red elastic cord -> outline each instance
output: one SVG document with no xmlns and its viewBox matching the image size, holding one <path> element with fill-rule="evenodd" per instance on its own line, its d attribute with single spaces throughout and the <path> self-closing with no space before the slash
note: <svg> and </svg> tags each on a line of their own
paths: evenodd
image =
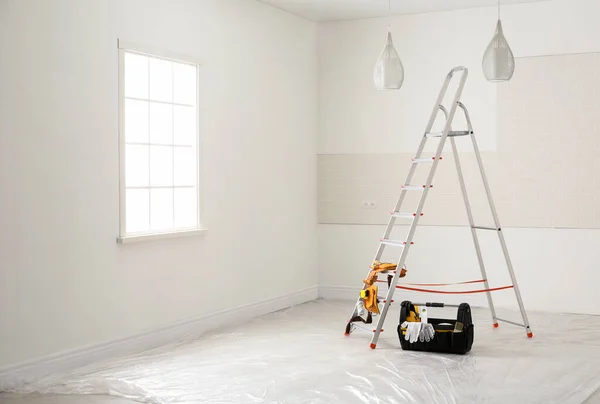
<svg viewBox="0 0 600 404">
<path fill-rule="evenodd" d="M 413 283 L 408 283 L 404 285 L 417 286 L 442 286 L 463 285 L 468 284 L 483 283 L 487 281 L 482 279 L 483 280 L 476 280 L 463 282 L 453 283 L 423 283 L 419 284 Z"/>
<path fill-rule="evenodd" d="M 512 288 L 514 286 L 510 285 L 508 286 L 494 288 L 478 290 L 466 291 L 443 291 L 423 289 L 417 288 L 413 288 L 401 286 L 396 286 L 396 288 L 406 290 L 413 291 L 430 293 L 445 294 L 469 294 L 489 292 L 502 290 Z"/>
<path fill-rule="evenodd" d="M 439 286 L 439 287 L 443 286 L 462 285 L 479 283 L 483 283 L 487 281 L 485 280 L 475 280 L 471 281 L 462 282 L 454 283 L 407 283 L 402 285 L 417 286 L 421 286 L 434 287 Z M 383 282 L 387 283 L 387 281 L 385 280 L 377 280 L 377 282 L 383 283 Z"/>
</svg>

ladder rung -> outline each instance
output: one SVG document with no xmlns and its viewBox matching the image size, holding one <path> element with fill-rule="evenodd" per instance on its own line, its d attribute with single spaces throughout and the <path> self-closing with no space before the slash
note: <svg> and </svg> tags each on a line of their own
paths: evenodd
<svg viewBox="0 0 600 404">
<path fill-rule="evenodd" d="M 496 318 L 497 321 L 499 321 L 521 327 L 526 328 L 526 326 L 522 324 L 499 318 Z"/>
<path fill-rule="evenodd" d="M 394 217 L 399 218 L 413 218 L 417 216 L 416 213 L 402 212 L 395 212 L 393 211 L 389 213 Z M 420 216 L 423 216 L 423 213 L 421 213 Z"/>
<path fill-rule="evenodd" d="M 352 323 L 352 326 L 358 329 L 366 332 L 373 333 L 377 331 L 374 329 L 372 329 L 362 325 L 363 324 Z M 385 330 L 381 329 L 381 333 L 382 332 Z"/>
<path fill-rule="evenodd" d="M 464 136 L 470 135 L 473 132 L 467 131 L 450 131 L 448 134 L 449 137 Z M 443 132 L 431 132 L 426 134 L 427 137 L 441 137 L 443 134 Z"/>
<path fill-rule="evenodd" d="M 476 226 L 472 226 L 473 229 L 486 230 L 500 231 L 501 230 L 500 228 L 490 227 Z"/>
<path fill-rule="evenodd" d="M 430 157 L 432 158 L 412 158 L 413 165 L 414 164 L 432 163 L 435 161 L 435 157 Z M 442 157 L 440 157 L 439 160 L 442 160 Z"/>
<path fill-rule="evenodd" d="M 404 241 L 398 241 L 386 239 L 382 239 L 379 241 L 383 244 L 387 244 L 385 245 L 404 247 L 407 243 Z M 414 242 L 409 243 L 412 244 L 414 244 Z"/>
<path fill-rule="evenodd" d="M 426 185 L 403 185 L 401 188 L 406 191 L 423 191 L 426 187 Z M 434 185 L 430 185 L 430 188 L 434 187 L 432 186 Z"/>
</svg>

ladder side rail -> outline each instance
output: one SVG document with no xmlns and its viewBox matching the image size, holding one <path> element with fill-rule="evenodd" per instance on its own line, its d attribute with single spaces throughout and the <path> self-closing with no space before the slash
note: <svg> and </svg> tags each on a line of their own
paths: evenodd
<svg viewBox="0 0 600 404">
<path fill-rule="evenodd" d="M 448 122 L 448 111 L 441 103 L 447 91 L 447 89 L 455 73 L 462 71 L 464 72 L 461 81 L 461 85 L 464 86 L 468 73 L 468 69 L 462 67 L 458 67 L 451 70 L 451 71 L 447 76 L 439 93 L 431 114 L 420 144 L 415 155 L 415 158 L 421 158 L 427 139 L 427 135 L 432 129 L 440 109 L 444 114 L 447 122 Z M 391 217 L 388 223 L 388 226 L 382 238 L 387 239 L 390 235 L 395 223 L 395 218 Z M 401 207 L 407 191 L 403 188 L 395 206 L 394 211 L 399 211 Z M 403 185 L 409 185 L 416 170 L 416 166 L 412 164 L 406 179 Z M 385 246 L 380 244 L 374 259 L 374 261 L 380 259 L 383 253 Z M 454 98 L 456 102 L 461 97 L 459 96 Z M 436 156 L 436 160 L 439 160 L 439 156 Z"/>
<path fill-rule="evenodd" d="M 389 238 L 394 227 L 396 221 L 396 217 L 390 215 L 387 226 L 382 238 L 385 239 Z M 386 245 L 380 242 L 375 255 L 371 262 L 380 260 L 385 250 Z M 407 191 L 403 188 L 395 206 L 394 212 L 399 210 L 404 200 Z M 412 164 L 406 179 L 405 181 L 405 185 L 408 185 L 412 179 L 416 170 L 416 166 Z M 421 142 L 418 150 L 416 155 L 420 156 L 425 145 L 427 138 L 428 137 L 424 136 Z M 351 319 L 357 315 L 357 308 L 359 303 L 361 299 L 359 297 L 356 302 L 354 306 L 353 311 L 350 317 Z M 366 285 L 363 284 L 361 289 L 365 289 Z"/>
<path fill-rule="evenodd" d="M 475 249 L 478 262 L 484 284 L 486 290 L 490 289 L 482 253 L 478 237 L 477 232 L 474 226 L 474 219 L 468 195 L 460 161 L 456 144 L 455 138 L 450 139 L 454 156 L 456 168 L 460 185 L 462 195 L 464 202 Z M 491 294 L 491 292 L 487 291 L 486 295 L 489 307 L 492 315 L 493 323 L 497 325 L 497 317 Z M 469 128 L 467 129 L 472 133 L 472 129 L 468 121 Z"/>
<path fill-rule="evenodd" d="M 396 219 L 394 216 L 390 215 L 387 226 L 382 238 L 385 239 L 389 238 L 393 229 L 395 225 Z M 380 242 L 372 262 L 380 260 L 385 250 L 386 245 Z M 396 203 L 394 211 L 399 211 L 400 208 L 404 200 L 407 190 L 402 189 L 401 193 Z M 412 164 L 409 172 L 405 181 L 405 185 L 409 184 L 412 179 L 416 170 L 416 166 Z M 416 155 L 420 156 L 425 145 L 427 138 L 428 137 L 424 136 L 421 142 L 418 150 Z M 351 316 L 349 317 L 352 318 L 357 314 L 357 307 L 361 299 L 359 297 L 356 302 Z M 365 289 L 366 286 L 363 284 L 361 289 Z"/>
<path fill-rule="evenodd" d="M 449 85 L 453 76 L 458 69 L 467 69 L 465 68 L 455 68 L 448 74 L 440 91 L 426 127 L 421 141 L 415 155 L 415 160 L 421 157 L 428 138 L 427 135 L 432 129 L 440 109 L 444 114 L 447 122 L 448 120 L 448 111 L 441 103 L 447 91 Z M 396 212 L 400 210 L 407 191 L 403 188 L 394 208 Z M 391 217 L 388 226 L 383 236 L 384 239 L 388 239 L 395 224 L 395 218 Z M 406 179 L 403 185 L 409 185 L 416 170 L 416 165 L 412 164 Z M 385 246 L 380 244 L 376 254 L 373 260 L 379 260 L 383 253 Z M 438 155 L 436 159 L 440 159 Z"/>
<path fill-rule="evenodd" d="M 456 67 L 447 76 L 439 93 L 431 114 L 422 139 L 416 153 L 415 158 L 421 158 L 427 139 L 427 135 L 432 129 L 440 109 L 443 112 L 448 122 L 448 112 L 441 104 L 446 93 L 452 78 L 456 72 L 463 70 L 468 72 L 466 68 L 462 67 Z M 387 239 L 390 235 L 395 223 L 395 218 L 391 217 L 385 232 L 382 238 Z M 407 191 L 403 189 L 399 197 L 395 206 L 394 211 L 399 211 L 401 207 Z M 406 179 L 403 185 L 409 185 L 416 170 L 416 166 L 412 164 Z M 386 246 L 381 243 L 373 260 L 374 261 L 380 259 Z"/>
<path fill-rule="evenodd" d="M 432 116 L 428 125 L 429 131 L 437 115 L 441 101 L 452 78 L 456 72 L 462 71 L 462 75 L 444 128 L 444 131 L 437 149 L 434 161 L 429 174 L 416 211 L 416 215 L 410 227 L 408 235 L 406 239 L 406 244 L 398 261 L 397 268 L 402 268 L 406 260 L 420 217 L 422 211 L 436 171 L 449 132 L 468 76 L 468 69 L 461 67 L 452 70 L 448 75 L 433 110 Z M 375 348 L 389 308 L 401 271 L 396 272 L 386 296 L 386 301 L 379 317 L 375 331 L 371 341 L 370 348 Z M 425 138 L 427 133 L 424 133 Z"/>
<path fill-rule="evenodd" d="M 452 79 L 456 73 L 461 72 L 463 73 L 459 87 L 457 91 L 458 98 L 455 95 L 454 104 L 460 100 L 460 93 L 462 93 L 462 87 L 464 87 L 464 84 L 468 75 L 468 69 L 462 66 L 453 68 L 448 74 L 445 79 L 442 87 L 440 91 L 429 120 L 425 131 L 424 136 L 426 136 L 431 130 L 435 121 L 439 109 L 442 109 L 445 113 L 448 119 L 445 109 L 442 104 L 442 102 Z M 446 124 L 448 125 L 449 120 L 446 118 Z M 451 109 L 455 109 L 455 105 L 453 105 Z"/>
<path fill-rule="evenodd" d="M 448 112 L 446 108 L 442 105 L 440 104 L 438 107 L 443 113 L 445 117 L 446 120 L 448 120 Z"/>
<path fill-rule="evenodd" d="M 388 225 L 384 234 L 382 238 L 386 240 L 390 236 L 395 224 L 395 217 L 391 216 Z M 399 212 L 402 205 L 407 192 L 407 189 L 402 189 L 400 195 L 394 208 L 394 212 Z M 410 181 L 411 182 L 416 170 L 416 165 L 411 163 L 411 167 L 404 183 L 404 185 L 410 185 Z M 419 146 L 419 147 L 416 155 L 418 159 L 421 155 L 426 143 L 427 138 L 424 136 Z M 374 260 L 380 260 L 384 250 L 385 245 L 381 244 L 376 253 Z"/>
<path fill-rule="evenodd" d="M 442 110 L 448 122 L 448 112 L 441 104 L 446 93 L 451 80 L 455 73 L 461 70 L 465 70 L 467 68 L 459 67 L 452 70 L 447 76 L 438 95 L 420 144 L 416 153 L 415 158 L 420 158 L 424 149 L 427 139 L 427 135 L 432 129 L 438 114 L 439 110 Z M 395 224 L 395 217 L 390 217 L 386 229 L 382 238 L 386 240 L 390 236 Z M 385 244 L 380 243 L 372 262 L 380 260 L 385 250 Z M 406 195 L 406 190 L 402 189 L 399 197 L 395 206 L 394 211 L 399 211 Z M 404 185 L 409 185 L 416 170 L 416 167 L 413 163 L 405 180 Z M 353 318 L 356 314 L 356 308 L 361 298 L 358 298 L 350 318 Z M 362 288 L 363 290 L 365 288 L 364 284 Z"/>
<path fill-rule="evenodd" d="M 520 309 L 528 337 L 532 336 L 530 325 L 524 305 L 514 270 L 514 269 L 508 250 L 500 222 L 497 213 L 495 205 L 492 196 L 491 191 L 485 171 L 477 142 L 473 133 L 470 134 L 474 150 L 488 200 L 495 225 L 499 230 L 497 231 L 499 239 L 505 259 L 517 301 Z M 464 104 L 460 103 L 460 106 L 464 113 L 469 126 L 471 126 L 471 122 L 469 114 Z"/>
</svg>

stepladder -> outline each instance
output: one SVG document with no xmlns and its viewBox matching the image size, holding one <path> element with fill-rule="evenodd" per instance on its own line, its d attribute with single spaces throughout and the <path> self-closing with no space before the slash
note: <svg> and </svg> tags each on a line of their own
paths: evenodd
<svg viewBox="0 0 600 404">
<path fill-rule="evenodd" d="M 373 261 L 345 330 L 345 335 L 349 335 L 355 331 L 367 331 L 371 336 L 370 348 L 375 349 L 384 325 L 390 306 L 395 302 L 394 295 L 397 289 L 435 293 L 434 290 L 415 288 L 408 284 L 399 284 L 400 279 L 406 276 L 405 266 L 427 198 L 433 187 L 433 182 L 447 142 L 450 143 L 462 196 L 481 277 L 477 281 L 461 282 L 459 284 L 481 283 L 484 288 L 465 293 L 485 293 L 494 328 L 497 328 L 500 322 L 522 327 L 529 338 L 533 336 L 503 232 L 484 167 L 480 151 L 467 107 L 460 101 L 468 76 L 468 69 L 464 67 L 455 67 L 447 75 L 434 105 L 428 122 L 406 178 L 400 190 L 400 195 L 394 208 L 391 212 L 385 232 L 380 240 Z M 469 138 L 481 177 L 493 224 L 486 226 L 476 224 L 468 194 L 456 140 L 461 137 Z M 480 231 L 488 231 L 496 233 L 502 251 L 502 255 L 511 283 L 505 286 L 490 286 L 480 243 Z M 512 289 L 521 314 L 522 322 L 501 319 L 497 316 L 492 293 L 504 289 Z M 408 230 L 404 238 L 398 239 L 390 238 L 398 219 L 409 219 Z M 399 257 L 396 264 L 381 264 L 380 261 L 386 248 L 400 249 Z M 416 209 L 406 211 L 402 210 L 408 192 L 420 192 Z M 429 167 L 425 183 L 413 184 L 412 181 L 418 168 L 423 166 Z M 455 131 L 452 124 L 458 112 L 462 113 L 466 127 Z M 435 140 L 439 141 L 434 156 L 424 154 L 427 142 Z M 447 108 L 443 103 L 452 83 L 456 89 Z M 441 115 L 444 120 L 442 132 L 433 132 L 434 125 Z M 387 284 L 387 292 L 380 295 L 378 287 L 372 287 L 377 282 Z M 443 307 L 443 303 L 434 303 L 431 305 Z M 387 280 L 379 280 L 378 276 L 385 276 Z"/>
</svg>

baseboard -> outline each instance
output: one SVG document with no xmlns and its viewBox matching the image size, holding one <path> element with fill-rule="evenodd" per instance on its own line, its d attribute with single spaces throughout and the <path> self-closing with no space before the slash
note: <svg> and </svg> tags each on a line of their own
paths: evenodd
<svg viewBox="0 0 600 404">
<path fill-rule="evenodd" d="M 179 322 L 166 326 L 135 335 L 101 344 L 39 358 L 28 362 L 0 370 L 0 392 L 13 390 L 23 385 L 52 374 L 63 373 L 99 360 L 132 354 L 182 340 L 190 336 L 198 336 L 205 332 L 227 324 L 242 323 L 252 318 L 280 310 L 317 299 L 320 291 L 316 285 L 293 293 L 250 304 L 243 305 Z"/>
<path fill-rule="evenodd" d="M 319 298 L 323 299 L 334 300 L 355 300 L 357 299 L 360 288 L 359 286 L 354 287 L 346 286 L 319 286 L 318 290 Z"/>
</svg>

